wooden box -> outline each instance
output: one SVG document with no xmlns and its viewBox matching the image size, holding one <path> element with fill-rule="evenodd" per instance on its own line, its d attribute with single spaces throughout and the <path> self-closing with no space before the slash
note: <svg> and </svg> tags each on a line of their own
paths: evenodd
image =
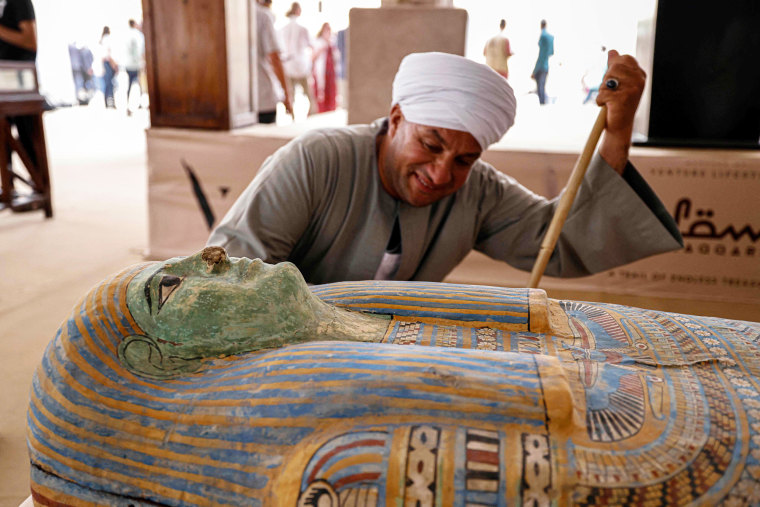
<svg viewBox="0 0 760 507">
<path fill-rule="evenodd" d="M 255 66 L 255 10 L 250 0 L 185 0 L 181 1 L 143 0 L 144 29 L 146 48 L 146 64 L 152 126 L 191 127 L 210 129 L 230 129 L 256 123 Z"/>
</svg>

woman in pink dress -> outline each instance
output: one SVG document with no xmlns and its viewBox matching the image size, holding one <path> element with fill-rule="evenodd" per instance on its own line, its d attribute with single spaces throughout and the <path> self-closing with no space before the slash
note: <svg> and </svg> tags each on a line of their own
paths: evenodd
<svg viewBox="0 0 760 507">
<path fill-rule="evenodd" d="M 317 109 L 319 113 L 336 110 L 336 95 L 337 91 L 336 78 L 336 66 L 339 65 L 339 59 L 329 23 L 324 23 L 318 33 L 313 52 L 313 66 L 312 70 L 313 76 L 314 93 L 317 103 Z"/>
</svg>

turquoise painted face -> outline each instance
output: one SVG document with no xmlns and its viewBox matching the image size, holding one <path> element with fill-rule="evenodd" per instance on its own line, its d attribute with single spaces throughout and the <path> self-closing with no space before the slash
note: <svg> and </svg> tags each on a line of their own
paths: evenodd
<svg viewBox="0 0 760 507">
<path fill-rule="evenodd" d="M 154 378 L 166 378 L 196 370 L 204 358 L 230 355 L 302 342 L 310 336 L 319 324 L 319 316 L 328 306 L 312 294 L 297 268 L 291 263 L 270 264 L 244 258 L 229 258 L 221 247 L 208 247 L 198 254 L 184 258 L 170 259 L 156 268 L 148 268 L 131 281 L 127 293 L 128 309 L 146 335 L 127 337 L 119 347 L 119 355 L 125 365 L 135 373 Z"/>
</svg>

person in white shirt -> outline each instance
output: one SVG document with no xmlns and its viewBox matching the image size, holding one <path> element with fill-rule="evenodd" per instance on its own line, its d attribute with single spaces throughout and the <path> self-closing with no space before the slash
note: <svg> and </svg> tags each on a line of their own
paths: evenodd
<svg viewBox="0 0 760 507">
<path fill-rule="evenodd" d="M 280 56 L 280 49 L 273 23 L 267 8 L 258 3 L 256 4 L 257 42 L 258 113 L 258 122 L 264 124 L 276 123 L 276 105 L 281 99 L 288 114 L 292 115 L 291 96 L 286 86 L 284 73 Z M 275 79 L 280 83 L 284 93 L 284 98 L 280 98 L 276 84 Z"/>
<path fill-rule="evenodd" d="M 127 37 L 124 67 L 128 75 L 127 98 L 127 115 L 131 114 L 131 110 L 129 106 L 129 100 L 130 94 L 133 84 L 136 84 L 140 91 L 139 97 L 142 97 L 142 88 L 139 81 L 139 75 L 143 68 L 144 64 L 144 37 L 142 33 L 138 28 L 135 19 L 129 19 L 129 29 Z M 141 102 L 138 97 L 138 104 Z"/>
<path fill-rule="evenodd" d="M 286 81 L 290 96 L 294 98 L 295 88 L 297 84 L 308 98 L 310 103 L 309 114 L 316 112 L 316 104 L 309 81 L 312 69 L 311 52 L 313 45 L 307 29 L 298 22 L 301 12 L 301 5 L 294 1 L 286 15 L 290 21 L 280 31 L 280 37 L 284 44 L 283 65 Z"/>
</svg>

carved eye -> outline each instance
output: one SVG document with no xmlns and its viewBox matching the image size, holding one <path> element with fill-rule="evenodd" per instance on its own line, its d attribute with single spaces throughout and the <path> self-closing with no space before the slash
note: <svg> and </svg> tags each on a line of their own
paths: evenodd
<svg viewBox="0 0 760 507">
<path fill-rule="evenodd" d="M 158 313 L 169 298 L 181 284 L 182 278 L 172 275 L 165 275 L 161 280 L 158 291 Z"/>
</svg>

